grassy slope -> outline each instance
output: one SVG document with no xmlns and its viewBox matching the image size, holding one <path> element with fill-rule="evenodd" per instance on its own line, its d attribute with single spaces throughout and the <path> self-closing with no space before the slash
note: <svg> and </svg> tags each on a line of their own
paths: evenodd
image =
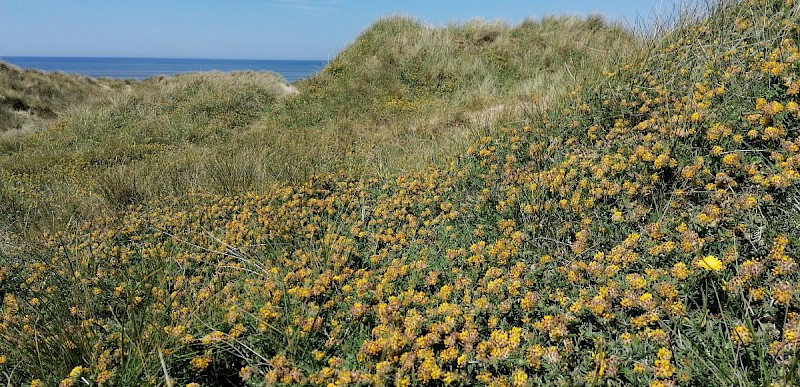
<svg viewBox="0 0 800 387">
<path fill-rule="evenodd" d="M 252 190 L 265 192 L 276 182 L 301 182 L 313 174 L 346 171 L 351 175 L 377 175 L 436 164 L 443 165 L 466 146 L 468 136 L 500 120 L 520 120 L 523 107 L 530 110 L 564 94 L 579 81 L 595 76 L 619 48 L 633 43 L 631 35 L 596 18 L 586 21 L 558 17 L 511 26 L 479 22 L 436 29 L 405 18 L 391 18 L 379 21 L 340 54 L 322 74 L 296 85 L 301 93 L 284 99 L 283 81 L 267 73 L 189 75 L 134 84 L 129 93 L 117 93 L 108 103 L 81 108 L 64 117 L 53 128 L 26 139 L 0 140 L 0 170 L 6 182 L 0 193 L 18 225 L 27 227 L 44 221 L 51 226 L 148 199 L 194 192 L 234 193 Z M 503 105 L 516 112 L 501 115 Z"/>
<path fill-rule="evenodd" d="M 7 154 L 18 150 L 32 135 L 48 128 L 60 117 L 68 116 L 75 108 L 100 105 L 109 97 L 126 88 L 127 82 L 108 79 L 96 80 L 89 78 L 59 73 L 46 73 L 34 70 L 24 70 L 0 61 L 0 154 Z M 9 188 L 9 163 L 2 163 L 0 167 L 0 251 L 13 244 L 8 233 L 8 224 L 11 218 L 20 216 L 24 212 L 28 212 L 31 206 L 30 202 L 24 204 Z M 12 163 L 19 162 L 13 159 Z"/>
<path fill-rule="evenodd" d="M 375 176 L 445 164 L 465 148 L 476 132 L 499 122 L 510 122 L 524 118 L 526 112 L 542 108 L 588 79 L 595 78 L 614 56 L 634 45 L 632 36 L 620 27 L 606 24 L 600 19 L 547 18 L 539 21 L 527 21 L 517 26 L 479 21 L 436 29 L 404 16 L 378 20 L 328 65 L 321 74 L 298 84 L 301 93 L 253 128 L 259 148 L 275 143 L 287 148 L 275 149 L 266 163 L 287 169 L 276 173 L 284 179 L 303 181 L 312 173 L 345 170 L 351 175 Z M 285 133 L 305 139 L 298 146 L 280 136 Z M 286 131 L 269 131 L 284 127 Z"/>
<path fill-rule="evenodd" d="M 3 132 L 24 129 L 28 131 L 40 128 L 67 111 L 70 107 L 101 96 L 110 89 L 123 87 L 124 82 L 105 79 L 99 81 L 89 78 L 58 73 L 49 74 L 33 70 L 22 70 L 17 67 L 0 61 L 0 134 L 8 135 Z"/>
<path fill-rule="evenodd" d="M 6 370 L 13 381 L 112 380 L 123 385 L 139 381 L 164 384 L 166 374 L 180 382 L 272 384 L 532 384 L 737 385 L 796 384 L 800 296 L 797 273 L 800 143 L 797 97 L 800 68 L 798 9 L 789 2 L 768 0 L 734 3 L 713 12 L 709 20 L 680 28 L 657 42 L 640 57 L 574 95 L 572 100 L 526 125 L 515 125 L 482 139 L 450 167 L 385 180 L 324 176 L 259 195 L 204 195 L 163 201 L 158 205 L 133 209 L 124 218 L 51 236 L 48 247 L 6 258 L 3 271 L 2 342 Z"/>
<path fill-rule="evenodd" d="M 18 231 L 29 231 L 42 227 L 62 227 L 71 219 L 92 217 L 143 199 L 147 196 L 178 194 L 194 190 L 193 185 L 201 181 L 213 184 L 222 190 L 232 184 L 247 187 L 247 173 L 237 174 L 239 159 L 225 157 L 227 150 L 235 147 L 230 140 L 233 134 L 270 110 L 287 92 L 285 81 L 278 75 L 270 73 L 240 72 L 231 74 L 215 73 L 199 73 L 133 83 L 129 89 L 110 93 L 103 102 L 80 105 L 46 129 L 23 138 L 0 139 L 0 174 L 4 175 L 0 187 L 0 205 Z"/>
</svg>

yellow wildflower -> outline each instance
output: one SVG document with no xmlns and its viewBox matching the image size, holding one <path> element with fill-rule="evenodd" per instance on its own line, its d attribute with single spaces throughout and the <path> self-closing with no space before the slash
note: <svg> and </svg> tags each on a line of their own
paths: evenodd
<svg viewBox="0 0 800 387">
<path fill-rule="evenodd" d="M 209 366 L 212 361 L 212 359 L 208 356 L 195 356 L 190 362 L 191 367 L 195 370 L 197 371 L 201 371 L 205 369 Z"/>
<path fill-rule="evenodd" d="M 528 376 L 526 372 L 522 369 L 518 369 L 513 373 L 512 377 L 513 381 L 513 386 L 524 386 L 526 385 L 528 380 Z"/>
<path fill-rule="evenodd" d="M 672 376 L 675 371 L 675 367 L 670 364 L 670 360 L 672 356 L 672 352 L 665 348 L 660 348 L 657 355 L 658 359 L 654 363 L 654 372 L 657 377 L 668 378 Z"/>
<path fill-rule="evenodd" d="M 671 272 L 673 276 L 674 277 L 679 280 L 683 280 L 687 278 L 689 275 L 689 271 L 687 267 L 684 263 L 680 262 L 674 264 L 672 269 Z"/>
<path fill-rule="evenodd" d="M 696 263 L 698 267 L 705 269 L 709 271 L 720 271 L 724 269 L 723 263 L 716 257 L 712 255 L 708 255 L 698 260 Z"/>
<path fill-rule="evenodd" d="M 84 370 L 82 366 L 75 366 L 71 371 L 69 375 L 70 378 L 75 378 L 80 377 Z"/>
<path fill-rule="evenodd" d="M 738 324 L 733 327 L 731 337 L 732 342 L 738 346 L 746 346 L 752 342 L 753 338 L 749 328 L 742 324 Z"/>
</svg>

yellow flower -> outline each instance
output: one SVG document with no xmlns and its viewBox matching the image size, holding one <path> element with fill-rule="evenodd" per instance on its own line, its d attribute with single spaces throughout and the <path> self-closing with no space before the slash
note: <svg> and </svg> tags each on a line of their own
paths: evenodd
<svg viewBox="0 0 800 387">
<path fill-rule="evenodd" d="M 792 294 L 789 283 L 784 281 L 778 283 L 771 288 L 772 298 L 777 304 L 782 305 L 788 305 L 791 300 Z"/>
<path fill-rule="evenodd" d="M 709 255 L 698 260 L 696 263 L 698 267 L 705 269 L 709 271 L 720 271 L 724 269 L 724 265 L 722 263 L 718 258 L 712 255 Z"/>
<path fill-rule="evenodd" d="M 113 375 L 113 372 L 108 370 L 102 370 L 97 377 L 96 382 L 100 385 L 104 384 L 110 380 Z"/>
<path fill-rule="evenodd" d="M 680 262 L 679 262 L 674 265 L 673 266 L 671 273 L 675 278 L 679 280 L 683 280 L 687 278 L 689 275 L 689 271 L 687 267 L 684 263 Z"/>
<path fill-rule="evenodd" d="M 786 135 L 786 130 L 781 127 L 769 126 L 764 129 L 764 132 L 761 138 L 765 141 L 767 141 L 775 139 L 780 138 Z"/>
<path fill-rule="evenodd" d="M 675 371 L 675 367 L 670 364 L 670 360 L 672 356 L 672 352 L 665 348 L 661 348 L 658 352 L 657 357 L 659 358 L 654 363 L 654 372 L 657 377 L 668 378 L 672 376 Z"/>
<path fill-rule="evenodd" d="M 71 379 L 72 378 L 76 378 L 80 376 L 83 372 L 83 370 L 84 370 L 82 366 L 77 366 L 73 368 L 69 375 Z"/>
<path fill-rule="evenodd" d="M 525 371 L 521 369 L 516 369 L 512 376 L 513 382 L 513 386 L 524 386 L 527 384 L 528 380 L 528 376 L 526 372 Z"/>
<path fill-rule="evenodd" d="M 197 371 L 201 371 L 205 369 L 209 366 L 212 361 L 212 359 L 208 356 L 195 356 L 190 362 L 191 367 L 195 370 Z"/>
<path fill-rule="evenodd" d="M 315 360 L 318 361 L 322 361 L 325 357 L 325 352 L 316 349 L 312 351 L 312 355 Z"/>
<path fill-rule="evenodd" d="M 733 327 L 731 337 L 732 342 L 738 346 L 746 346 L 752 342 L 753 338 L 751 332 L 748 327 L 741 324 L 739 324 Z"/>
</svg>

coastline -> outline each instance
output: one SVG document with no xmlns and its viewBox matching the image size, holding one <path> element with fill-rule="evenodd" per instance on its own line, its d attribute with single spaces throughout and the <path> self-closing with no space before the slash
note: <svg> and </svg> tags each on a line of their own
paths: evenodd
<svg viewBox="0 0 800 387">
<path fill-rule="evenodd" d="M 141 80 L 157 76 L 171 76 L 184 73 L 214 71 L 230 72 L 235 71 L 270 71 L 280 74 L 289 82 L 294 82 L 300 79 L 309 77 L 320 71 L 329 62 L 325 60 L 269 60 L 245 59 L 166 58 L 86 57 L 1 56 L 1 60 L 24 69 L 33 69 L 49 72 L 60 72 L 96 78 L 130 79 Z"/>
</svg>

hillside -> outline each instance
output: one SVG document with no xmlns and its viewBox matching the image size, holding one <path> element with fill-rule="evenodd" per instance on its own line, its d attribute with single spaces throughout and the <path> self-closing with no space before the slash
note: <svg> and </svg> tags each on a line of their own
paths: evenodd
<svg viewBox="0 0 800 387">
<path fill-rule="evenodd" d="M 67 222 L 103 215 L 149 197 L 181 194 L 193 190 L 194 185 L 211 184 L 223 190 L 232 185 L 247 187 L 246 175 L 236 175 L 241 159 L 230 155 L 237 144 L 231 140 L 234 135 L 273 107 L 276 102 L 292 92 L 282 77 L 272 73 L 243 72 L 227 73 L 211 72 L 190 74 L 131 83 L 127 89 L 109 92 L 101 102 L 77 105 L 45 129 L 25 136 L 0 137 L 0 208 L 10 229 L 23 233 L 38 232 L 42 229 L 63 227 Z"/>
<path fill-rule="evenodd" d="M 275 184 L 302 183 L 314 174 L 346 172 L 350 176 L 375 177 L 447 164 L 481 132 L 496 130 L 497 123 L 524 119 L 528 113 L 562 97 L 577 84 L 598 75 L 620 48 L 634 44 L 631 34 L 596 17 L 591 19 L 555 18 L 526 22 L 516 26 L 476 21 L 463 25 L 432 27 L 403 17 L 378 20 L 332 61 L 322 73 L 295 85 L 295 94 L 282 78 L 270 73 L 196 74 L 131 83 L 129 90 L 108 95 L 101 104 L 85 104 L 61 117 L 53 126 L 32 136 L 0 138 L 0 207 L 12 215 L 9 228 L 28 233 L 33 229 L 58 229 L 71 222 L 92 217 L 152 199 L 196 193 L 268 192 Z M 52 84 L 61 79 L 53 74 Z"/>
<path fill-rule="evenodd" d="M 449 165 L 385 177 L 360 178 L 341 173 L 315 175 L 299 185 L 286 184 L 258 193 L 204 193 L 137 203 L 117 216 L 50 233 L 38 248 L 4 255 L 1 275 L 0 366 L 12 383 L 54 384 L 333 385 L 717 385 L 793 385 L 800 384 L 798 348 L 800 341 L 800 274 L 796 268 L 800 246 L 800 108 L 797 101 L 800 90 L 800 8 L 786 0 L 750 0 L 713 6 L 707 18 L 684 24 L 650 42 L 598 79 L 524 122 L 512 123 L 480 138 Z"/>
<path fill-rule="evenodd" d="M 434 27 L 406 17 L 395 16 L 378 20 L 332 60 L 320 74 L 298 84 L 301 93 L 255 126 L 254 137 L 268 136 L 257 142 L 261 148 L 272 143 L 288 144 L 280 133 L 303 134 L 312 144 L 274 150 L 274 160 L 265 160 L 266 164 L 282 166 L 287 170 L 274 172 L 285 179 L 301 182 L 314 173 L 347 170 L 349 175 L 388 176 L 398 172 L 418 170 L 433 165 L 442 166 L 448 163 L 483 131 L 490 131 L 500 123 L 520 120 L 560 99 L 582 82 L 596 78 L 620 53 L 628 51 L 637 44 L 631 33 L 596 16 L 584 20 L 568 17 L 551 17 L 540 20 L 528 20 L 518 25 L 474 20 L 465 24 Z M 269 128 L 287 128 L 287 132 L 274 132 Z"/>
<path fill-rule="evenodd" d="M 101 96 L 111 89 L 123 87 L 124 82 L 107 79 L 99 80 L 59 73 L 48 73 L 32 70 L 24 70 L 4 62 L 0 62 L 0 134 L 12 130 L 26 129 L 31 130 L 46 124 L 65 112 L 68 108 Z"/>
<path fill-rule="evenodd" d="M 84 109 L 101 105 L 111 96 L 126 90 L 129 82 L 107 79 L 97 80 L 89 78 L 59 73 L 46 73 L 34 70 L 24 70 L 10 64 L 0 61 L 0 156 L 13 153 L 20 150 L 23 143 L 27 142 L 31 136 L 52 126 L 58 118 L 70 115 L 76 109 Z M 17 244 L 13 235 L 13 228 L 18 232 L 26 225 L 15 226 L 19 217 L 24 213 L 29 213 L 33 207 L 32 203 L 22 203 L 10 188 L 12 179 L 8 172 L 9 164 L 0 164 L 0 254 Z"/>
</svg>

